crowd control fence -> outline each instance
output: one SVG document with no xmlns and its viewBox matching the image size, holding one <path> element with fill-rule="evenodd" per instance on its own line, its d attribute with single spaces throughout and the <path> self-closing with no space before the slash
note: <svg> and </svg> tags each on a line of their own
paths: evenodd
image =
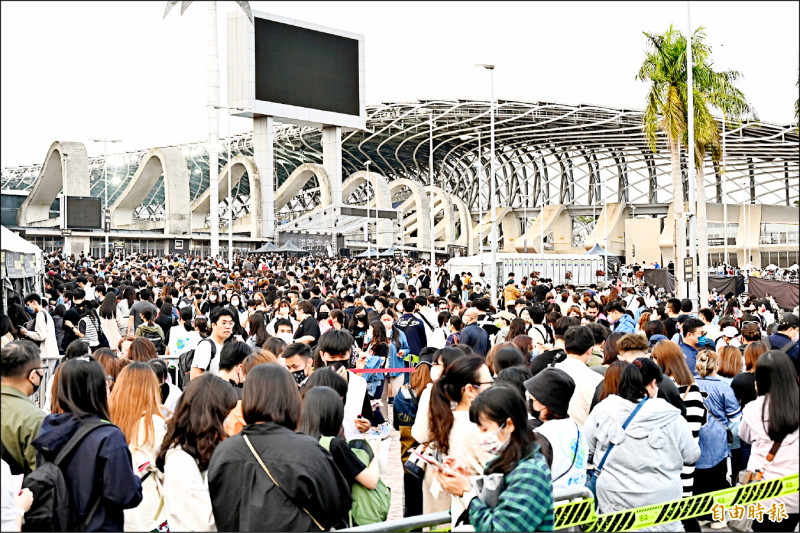
<svg viewBox="0 0 800 533">
<path fill-rule="evenodd" d="M 569 492 L 555 491 L 554 496 L 554 530 L 580 529 L 585 532 L 631 531 L 704 515 L 732 516 L 737 513 L 745 515 L 771 514 L 771 509 L 764 507 L 759 502 L 798 493 L 800 473 L 784 477 L 730 488 L 677 500 L 600 515 L 595 514 L 595 504 L 591 492 L 583 486 Z M 351 532 L 369 532 L 411 531 L 451 521 L 449 510 L 340 530 Z M 435 531 L 450 531 L 448 527 Z"/>
</svg>

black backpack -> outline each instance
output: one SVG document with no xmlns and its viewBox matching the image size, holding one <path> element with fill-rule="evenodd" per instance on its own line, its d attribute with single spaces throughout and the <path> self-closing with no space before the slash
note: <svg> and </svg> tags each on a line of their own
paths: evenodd
<svg viewBox="0 0 800 533">
<path fill-rule="evenodd" d="M 65 444 L 52 462 L 48 461 L 38 465 L 37 469 L 25 476 L 22 487 L 30 489 L 33 494 L 33 503 L 24 516 L 25 521 L 21 531 L 86 531 L 99 506 L 103 495 L 98 495 L 85 519 L 80 524 L 77 518 L 77 514 L 73 508 L 71 495 L 60 466 L 90 432 L 107 424 L 97 418 L 83 423 L 76 433 Z"/>
<path fill-rule="evenodd" d="M 183 390 L 190 380 L 190 372 L 191 370 L 195 352 L 195 348 L 182 353 L 179 357 L 179 370 L 178 374 L 180 383 L 176 384 Z M 209 362 L 209 366 L 210 368 L 210 363 L 216 355 L 216 344 L 210 338 L 205 338 L 199 342 L 209 341 L 211 348 L 211 356 Z"/>
</svg>

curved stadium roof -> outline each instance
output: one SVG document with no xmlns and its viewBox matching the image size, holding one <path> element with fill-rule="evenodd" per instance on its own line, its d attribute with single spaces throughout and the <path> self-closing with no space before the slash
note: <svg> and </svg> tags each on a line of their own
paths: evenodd
<svg viewBox="0 0 800 533">
<path fill-rule="evenodd" d="M 642 111 L 581 104 L 533 103 L 500 100 L 496 107 L 495 125 L 498 205 L 537 207 L 543 201 L 547 204 L 593 205 L 605 199 L 641 204 L 666 203 L 672 201 L 670 161 L 665 136 L 659 133 L 657 154 L 650 151 L 642 128 Z M 490 104 L 486 101 L 448 100 L 428 100 L 406 103 L 388 103 L 367 107 L 367 130 L 343 133 L 343 179 L 370 164 L 370 169 L 392 179 L 404 177 L 428 184 L 431 137 L 433 142 L 433 167 L 435 184 L 460 197 L 476 212 L 480 201 L 488 208 L 488 178 L 490 163 Z M 800 153 L 796 126 L 761 123 L 744 123 L 725 132 L 725 170 L 706 157 L 704 170 L 706 200 L 730 203 L 753 202 L 774 205 L 793 205 L 800 197 Z M 322 163 L 321 130 L 290 125 L 276 125 L 275 142 L 277 188 L 300 163 Z M 113 201 L 136 171 L 147 148 L 133 153 L 108 155 L 109 201 Z M 208 160 L 205 141 L 177 146 L 183 150 L 191 174 L 190 193 L 192 201 L 208 187 Z M 25 190 L 31 187 L 42 165 L 2 169 L 2 190 Z M 306 211 L 318 202 L 318 186 L 313 179 L 288 207 L 286 213 Z M 160 180 L 142 206 L 142 214 L 157 218 L 163 211 L 163 185 Z M 90 159 L 92 195 L 103 196 L 103 157 Z M 231 138 L 231 154 L 253 155 L 251 133 Z M 248 180 L 241 180 L 235 195 L 239 197 L 237 217 L 247 211 Z M 220 142 L 220 166 L 227 162 L 226 140 Z M 366 190 L 358 189 L 354 200 L 363 199 Z"/>
</svg>

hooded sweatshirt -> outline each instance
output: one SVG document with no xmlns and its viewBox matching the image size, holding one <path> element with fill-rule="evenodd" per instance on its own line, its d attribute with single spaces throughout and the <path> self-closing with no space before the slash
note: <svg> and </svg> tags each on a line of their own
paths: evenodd
<svg viewBox="0 0 800 533">
<path fill-rule="evenodd" d="M 97 428 L 88 434 L 61 465 L 67 486 L 72 498 L 73 508 L 77 510 L 77 518 L 82 523 L 97 498 L 102 495 L 102 499 L 88 527 L 87 531 L 122 531 L 124 524 L 123 510 L 136 507 L 142 500 L 141 480 L 133 472 L 131 455 L 124 434 L 117 426 L 108 423 L 106 427 Z M 40 456 L 52 462 L 59 452 L 81 425 L 81 420 L 69 412 L 46 416 L 39 436 L 33 443 Z M 89 414 L 89 418 L 98 418 Z"/>
<path fill-rule="evenodd" d="M 631 333 L 635 333 L 637 325 L 633 318 L 627 314 L 623 314 L 617 322 L 613 326 L 613 332 Z"/>
<path fill-rule="evenodd" d="M 600 463 L 610 444 L 614 443 L 597 483 L 598 513 L 606 513 L 680 499 L 682 495 L 681 469 L 684 463 L 694 464 L 700 456 L 700 448 L 693 438 L 687 422 L 681 415 L 679 410 L 660 398 L 651 398 L 642 407 L 624 431 L 622 426 L 637 404 L 615 395 L 611 395 L 596 406 L 587 419 L 582 429 L 587 441 L 589 452 L 594 458 L 592 462 L 596 466 Z M 680 522 L 672 522 L 646 529 L 650 531 L 677 531 L 680 527 Z"/>
</svg>

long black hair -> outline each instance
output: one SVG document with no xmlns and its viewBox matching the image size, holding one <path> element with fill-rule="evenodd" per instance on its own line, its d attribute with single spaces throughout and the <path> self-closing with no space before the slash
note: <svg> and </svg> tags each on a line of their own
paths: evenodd
<svg viewBox="0 0 800 533">
<path fill-rule="evenodd" d="M 654 380 L 660 382 L 663 377 L 663 373 L 659 366 L 649 358 L 637 358 L 623 370 L 619 383 L 618 392 L 619 396 L 637 404 L 643 398 L 649 396 L 645 387 Z"/>
<path fill-rule="evenodd" d="M 80 356 L 64 362 L 60 365 L 59 382 L 57 394 L 59 404 L 62 410 L 78 417 L 95 415 L 104 420 L 111 421 L 107 402 L 106 373 L 102 365 L 91 356 Z"/>
<path fill-rule="evenodd" d="M 767 396 L 769 401 L 764 403 L 762 409 L 762 421 L 767 419 L 766 409 L 768 404 L 768 424 L 766 428 L 770 438 L 775 441 L 782 439 L 791 433 L 797 430 L 800 425 L 799 402 L 800 394 L 796 371 L 792 362 L 786 354 L 779 350 L 772 350 L 760 356 L 756 364 L 755 374 L 757 388 L 759 395 Z"/>
<path fill-rule="evenodd" d="M 508 474 L 523 460 L 536 450 L 533 433 L 528 427 L 528 418 L 524 399 L 515 386 L 508 384 L 498 384 L 480 393 L 475 399 L 470 407 L 469 414 L 471 423 L 479 424 L 481 416 L 491 420 L 501 426 L 510 418 L 514 425 L 514 429 L 509 438 L 508 446 L 486 468 L 485 474 L 499 473 Z"/>
<path fill-rule="evenodd" d="M 462 357 L 444 367 L 444 372 L 440 379 L 434 383 L 430 399 L 429 418 L 429 425 L 432 435 L 431 441 L 436 443 L 437 448 L 446 455 L 450 449 L 449 437 L 454 421 L 453 411 L 451 407 L 451 402 L 459 403 L 463 396 L 463 389 L 468 385 L 479 386 L 479 376 L 480 368 L 485 365 L 484 358 L 479 356 Z"/>
<path fill-rule="evenodd" d="M 300 432 L 317 439 L 323 436 L 337 436 L 341 430 L 344 416 L 343 410 L 344 406 L 341 396 L 332 388 L 325 386 L 316 386 L 307 391 L 303 396 Z"/>
</svg>

